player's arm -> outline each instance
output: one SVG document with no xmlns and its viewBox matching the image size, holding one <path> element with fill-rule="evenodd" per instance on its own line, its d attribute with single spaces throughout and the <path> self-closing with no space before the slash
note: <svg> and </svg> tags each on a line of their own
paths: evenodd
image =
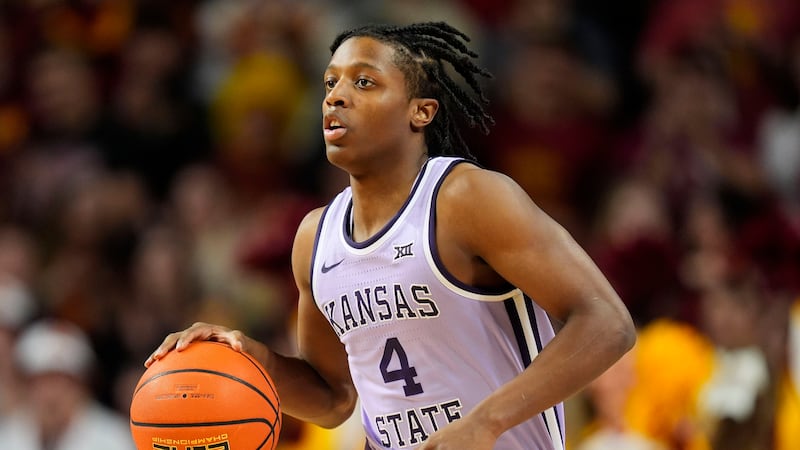
<svg viewBox="0 0 800 450">
<path fill-rule="evenodd" d="M 505 175 L 468 165 L 460 165 L 445 181 L 439 196 L 437 212 L 439 216 L 437 233 L 439 243 L 446 239 L 464 256 L 454 259 L 487 265 L 501 277 L 526 293 L 563 325 L 557 335 L 535 359 L 526 371 L 485 399 L 469 416 L 471 425 L 488 428 L 495 436 L 567 398 L 603 372 L 632 347 L 635 340 L 635 329 L 628 311 L 608 281 L 585 252 L 563 228 L 542 211 L 518 185 Z"/>
<path fill-rule="evenodd" d="M 349 417 L 353 410 L 356 400 L 356 393 L 350 377 L 345 350 L 328 323 L 315 305 L 311 292 L 309 275 L 315 237 L 322 210 L 318 209 L 309 213 L 298 228 L 292 252 L 292 266 L 299 293 L 298 318 L 298 357 L 287 357 L 274 352 L 265 345 L 247 336 L 239 330 L 232 330 L 223 326 L 199 322 L 182 331 L 170 334 L 145 362 L 147 367 L 173 349 L 180 351 L 186 348 L 192 341 L 211 340 L 226 343 L 238 351 L 244 351 L 256 358 L 265 368 L 275 383 L 280 398 L 283 412 L 303 420 L 325 427 L 336 427 Z"/>
<path fill-rule="evenodd" d="M 285 412 L 300 419 L 326 427 L 337 426 L 350 417 L 356 402 L 357 395 L 351 379 L 346 352 L 330 324 L 315 304 L 310 285 L 311 262 L 317 229 L 323 209 L 317 209 L 309 214 L 300 225 L 295 240 L 292 257 L 292 266 L 299 294 L 297 333 L 299 359 L 271 358 L 267 363 L 284 378 L 284 389 L 279 391 Z"/>
</svg>

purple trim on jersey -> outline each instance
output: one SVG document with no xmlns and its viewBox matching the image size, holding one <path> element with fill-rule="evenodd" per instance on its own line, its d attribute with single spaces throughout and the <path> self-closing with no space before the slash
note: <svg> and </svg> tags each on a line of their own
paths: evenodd
<svg viewBox="0 0 800 450">
<path fill-rule="evenodd" d="M 524 366 L 528 367 L 532 361 L 531 354 L 525 339 L 520 318 L 516 308 L 514 299 L 512 298 L 503 302 L 509 317 L 520 352 L 520 355 Z"/>
<path fill-rule="evenodd" d="M 532 362 L 532 355 L 525 338 L 522 326 L 522 321 L 516 308 L 514 298 L 503 301 L 508 314 L 519 347 L 523 362 L 526 367 Z M 539 325 L 535 315 L 535 311 L 533 301 L 530 297 L 524 294 L 524 302 L 527 315 L 532 328 L 534 338 L 537 348 L 536 354 L 542 351 L 543 347 L 539 329 Z"/>
<path fill-rule="evenodd" d="M 542 351 L 543 347 L 540 334 L 538 321 L 537 321 L 534 308 L 533 301 L 529 296 L 522 294 L 524 295 L 525 305 L 529 320 L 533 328 L 533 333 L 537 348 L 537 354 Z"/>
<path fill-rule="evenodd" d="M 547 415 L 544 413 L 547 411 L 546 409 L 538 414 L 543 417 L 542 418 L 542 423 L 544 424 L 544 428 L 547 430 L 547 434 L 551 435 L 552 437 L 553 433 L 550 429 L 550 425 L 547 424 Z M 556 411 L 556 419 L 558 416 L 558 411 Z"/>
<path fill-rule="evenodd" d="M 561 438 L 562 443 L 565 443 L 565 434 L 563 429 L 562 428 L 562 423 L 563 421 L 559 413 L 559 409 L 557 404 L 552 407 L 553 408 L 554 414 L 556 418 L 556 423 L 558 427 L 559 435 Z"/>
<path fill-rule="evenodd" d="M 309 270 L 309 286 L 313 286 L 314 272 L 315 263 L 323 225 L 324 224 L 324 220 L 329 211 L 331 205 L 333 202 L 332 200 L 324 209 L 319 220 L 315 234 L 315 238 L 314 243 Z M 313 296 L 313 288 L 312 289 L 312 298 Z"/>
<path fill-rule="evenodd" d="M 532 357 L 523 332 L 521 320 L 515 305 L 514 298 L 503 301 L 509 317 L 520 351 L 520 355 L 523 363 L 526 368 L 532 363 Z M 528 317 L 533 329 L 534 338 L 538 349 L 537 354 L 542 351 L 542 346 L 538 322 L 535 316 L 535 312 L 532 299 L 526 295 L 524 297 L 525 306 Z M 563 444 L 564 441 L 564 435 L 561 424 L 562 420 L 557 405 L 552 406 L 559 432 Z M 549 426 L 546 417 L 545 411 L 540 412 L 542 422 L 550 434 Z"/>
<path fill-rule="evenodd" d="M 548 422 L 546 418 L 546 410 L 545 410 L 540 413 L 540 415 L 543 423 L 548 433 L 552 436 L 552 433 L 548 424 Z M 558 420 L 557 410 L 555 411 L 556 415 L 556 416 Z"/>
<path fill-rule="evenodd" d="M 466 291 L 484 295 L 506 294 L 511 286 L 501 288 L 491 289 L 481 288 L 469 285 L 459 280 L 448 271 L 441 260 L 436 243 L 436 208 L 439 191 L 447 175 L 460 163 L 473 162 L 463 159 L 459 159 L 452 162 L 443 172 L 433 190 L 430 210 L 429 243 L 432 258 L 440 273 L 452 284 Z"/>
<path fill-rule="evenodd" d="M 561 424 L 562 420 L 560 416 L 558 406 L 554 406 L 552 407 L 556 420 L 557 428 L 558 426 L 559 435 L 561 439 L 563 445 L 565 441 L 564 435 Z M 548 432 L 551 433 L 546 416 L 546 410 L 540 413 L 543 423 Z"/>
<path fill-rule="evenodd" d="M 356 242 L 352 237 L 350 227 L 353 203 L 351 198 L 345 212 L 342 224 L 342 229 L 345 241 L 349 246 L 358 249 L 363 249 L 368 247 L 374 243 L 390 230 L 408 206 L 411 201 L 415 196 L 417 189 L 420 184 L 426 170 L 427 166 L 429 160 L 426 160 L 419 173 L 410 192 L 402 206 L 388 223 L 382 227 L 380 231 L 366 240 L 361 242 Z"/>
</svg>

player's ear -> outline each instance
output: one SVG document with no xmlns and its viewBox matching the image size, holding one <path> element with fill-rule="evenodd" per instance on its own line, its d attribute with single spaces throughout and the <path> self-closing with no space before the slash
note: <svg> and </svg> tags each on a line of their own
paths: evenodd
<svg viewBox="0 0 800 450">
<path fill-rule="evenodd" d="M 411 125 L 413 129 L 420 130 L 429 124 L 434 118 L 439 108 L 439 104 L 438 100 L 431 98 L 416 98 L 412 100 L 412 106 Z"/>
</svg>

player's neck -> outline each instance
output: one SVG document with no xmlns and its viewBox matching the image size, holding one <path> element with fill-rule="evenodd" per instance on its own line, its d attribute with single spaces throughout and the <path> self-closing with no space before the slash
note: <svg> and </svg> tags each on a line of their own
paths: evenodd
<svg viewBox="0 0 800 450">
<path fill-rule="evenodd" d="M 418 161 L 410 161 L 398 164 L 375 176 L 351 177 L 351 186 L 353 198 L 353 238 L 358 241 L 367 239 L 376 233 L 395 216 L 407 199 L 427 157 L 423 155 Z"/>
</svg>

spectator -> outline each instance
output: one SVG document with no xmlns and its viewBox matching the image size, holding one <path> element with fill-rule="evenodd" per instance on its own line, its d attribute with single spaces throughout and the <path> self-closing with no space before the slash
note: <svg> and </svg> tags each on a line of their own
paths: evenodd
<svg viewBox="0 0 800 450">
<path fill-rule="evenodd" d="M 15 280 L 0 272 L 0 422 L 11 414 L 26 401 L 23 388 L 23 383 L 19 376 L 13 357 L 14 346 L 18 332 L 33 316 L 36 311 L 33 299 L 25 287 Z"/>
<path fill-rule="evenodd" d="M 770 184 L 785 206 L 794 224 L 800 227 L 800 33 L 793 40 L 787 50 L 786 56 L 786 75 L 789 80 L 785 104 L 777 104 L 768 110 L 759 125 L 759 135 L 760 163 L 766 173 Z"/>
<path fill-rule="evenodd" d="M 772 447 L 772 426 L 775 408 L 774 387 L 776 378 L 773 368 L 769 365 L 763 340 L 767 299 L 757 280 L 751 275 L 727 276 L 721 282 L 705 290 L 701 296 L 701 318 L 703 330 L 714 346 L 714 368 L 710 378 L 704 385 L 700 393 L 698 403 L 710 423 L 712 447 L 729 450 L 765 449 Z"/>
<path fill-rule="evenodd" d="M 623 174 L 636 174 L 648 180 L 667 196 L 671 218 L 681 220 L 687 200 L 697 192 L 714 195 L 724 190 L 743 197 L 754 197 L 763 193 L 764 183 L 753 159 L 752 142 L 740 133 L 742 120 L 728 76 L 715 54 L 689 46 L 673 53 L 658 78 L 652 85 L 652 98 L 638 124 L 633 127 L 615 148 L 615 160 L 611 166 Z"/>
<path fill-rule="evenodd" d="M 190 87 L 185 85 L 191 64 L 189 49 L 176 30 L 170 28 L 170 23 L 146 23 L 134 29 L 119 55 L 118 72 L 109 101 L 111 105 L 99 131 L 103 161 L 108 168 L 122 173 L 131 172 L 143 180 L 148 196 L 162 202 L 176 173 L 189 164 L 209 158 L 211 145 L 205 107 L 194 100 Z"/>
<path fill-rule="evenodd" d="M 14 345 L 19 331 L 39 312 L 33 289 L 34 281 L 39 269 L 35 241 L 31 235 L 13 224 L 0 224 L 0 420 L 10 414 L 26 401 L 24 391 L 13 357 Z"/>
<path fill-rule="evenodd" d="M 17 220 L 29 226 L 36 232 L 46 232 L 47 221 L 55 208 L 62 193 L 96 174 L 101 168 L 98 145 L 94 135 L 101 112 L 101 101 L 96 77 L 84 55 L 74 51 L 54 48 L 42 50 L 32 58 L 27 74 L 27 100 L 31 115 L 31 134 L 18 155 L 11 163 L 9 194 L 10 214 Z"/>
<path fill-rule="evenodd" d="M 659 190 L 645 181 L 625 178 L 607 192 L 596 221 L 590 253 L 615 287 L 628 307 L 636 323 L 641 326 L 659 318 L 683 318 L 683 299 L 684 293 L 678 278 L 678 267 L 680 256 L 677 237 L 674 233 L 665 197 Z"/>
<path fill-rule="evenodd" d="M 800 448 L 800 296 L 792 304 L 788 316 L 788 334 L 786 355 L 787 359 L 787 366 L 780 376 L 780 383 L 778 391 L 778 403 L 776 407 L 775 436 L 775 450 L 789 450 Z"/>
<path fill-rule="evenodd" d="M 636 383 L 635 362 L 636 346 L 634 350 L 628 353 L 602 375 L 589 385 L 586 391 L 595 417 L 584 432 L 577 450 L 666 450 L 666 446 L 647 437 L 632 428 L 631 424 L 626 415 L 626 406 L 631 391 Z"/>
<path fill-rule="evenodd" d="M 95 356 L 88 340 L 81 330 L 70 323 L 46 320 L 32 324 L 22 332 L 15 347 L 15 360 L 24 376 L 29 398 L 27 408 L 6 419 L 0 426 L 0 439 L 10 447 L 20 450 L 135 450 L 126 420 L 100 405 L 92 395 L 89 386 Z"/>
<path fill-rule="evenodd" d="M 710 450 L 709 430 L 705 426 L 698 399 L 701 389 L 710 377 L 713 370 L 713 346 L 706 336 L 690 325 L 667 319 L 659 319 L 642 328 L 637 343 L 633 377 L 636 381 L 630 390 L 623 415 L 628 422 L 631 430 L 659 443 L 669 449 L 700 450 Z"/>
<path fill-rule="evenodd" d="M 507 173 L 531 195 L 543 209 L 562 223 L 582 242 L 586 237 L 585 225 L 593 214 L 598 199 L 596 195 L 605 183 L 602 158 L 610 131 L 602 117 L 598 118 L 583 102 L 581 90 L 585 87 L 586 63 L 574 50 L 569 40 L 549 38 L 522 39 L 511 50 L 506 65 L 498 75 L 502 89 L 494 106 L 493 114 L 497 123 L 495 131 L 475 150 L 489 167 Z"/>
</svg>

